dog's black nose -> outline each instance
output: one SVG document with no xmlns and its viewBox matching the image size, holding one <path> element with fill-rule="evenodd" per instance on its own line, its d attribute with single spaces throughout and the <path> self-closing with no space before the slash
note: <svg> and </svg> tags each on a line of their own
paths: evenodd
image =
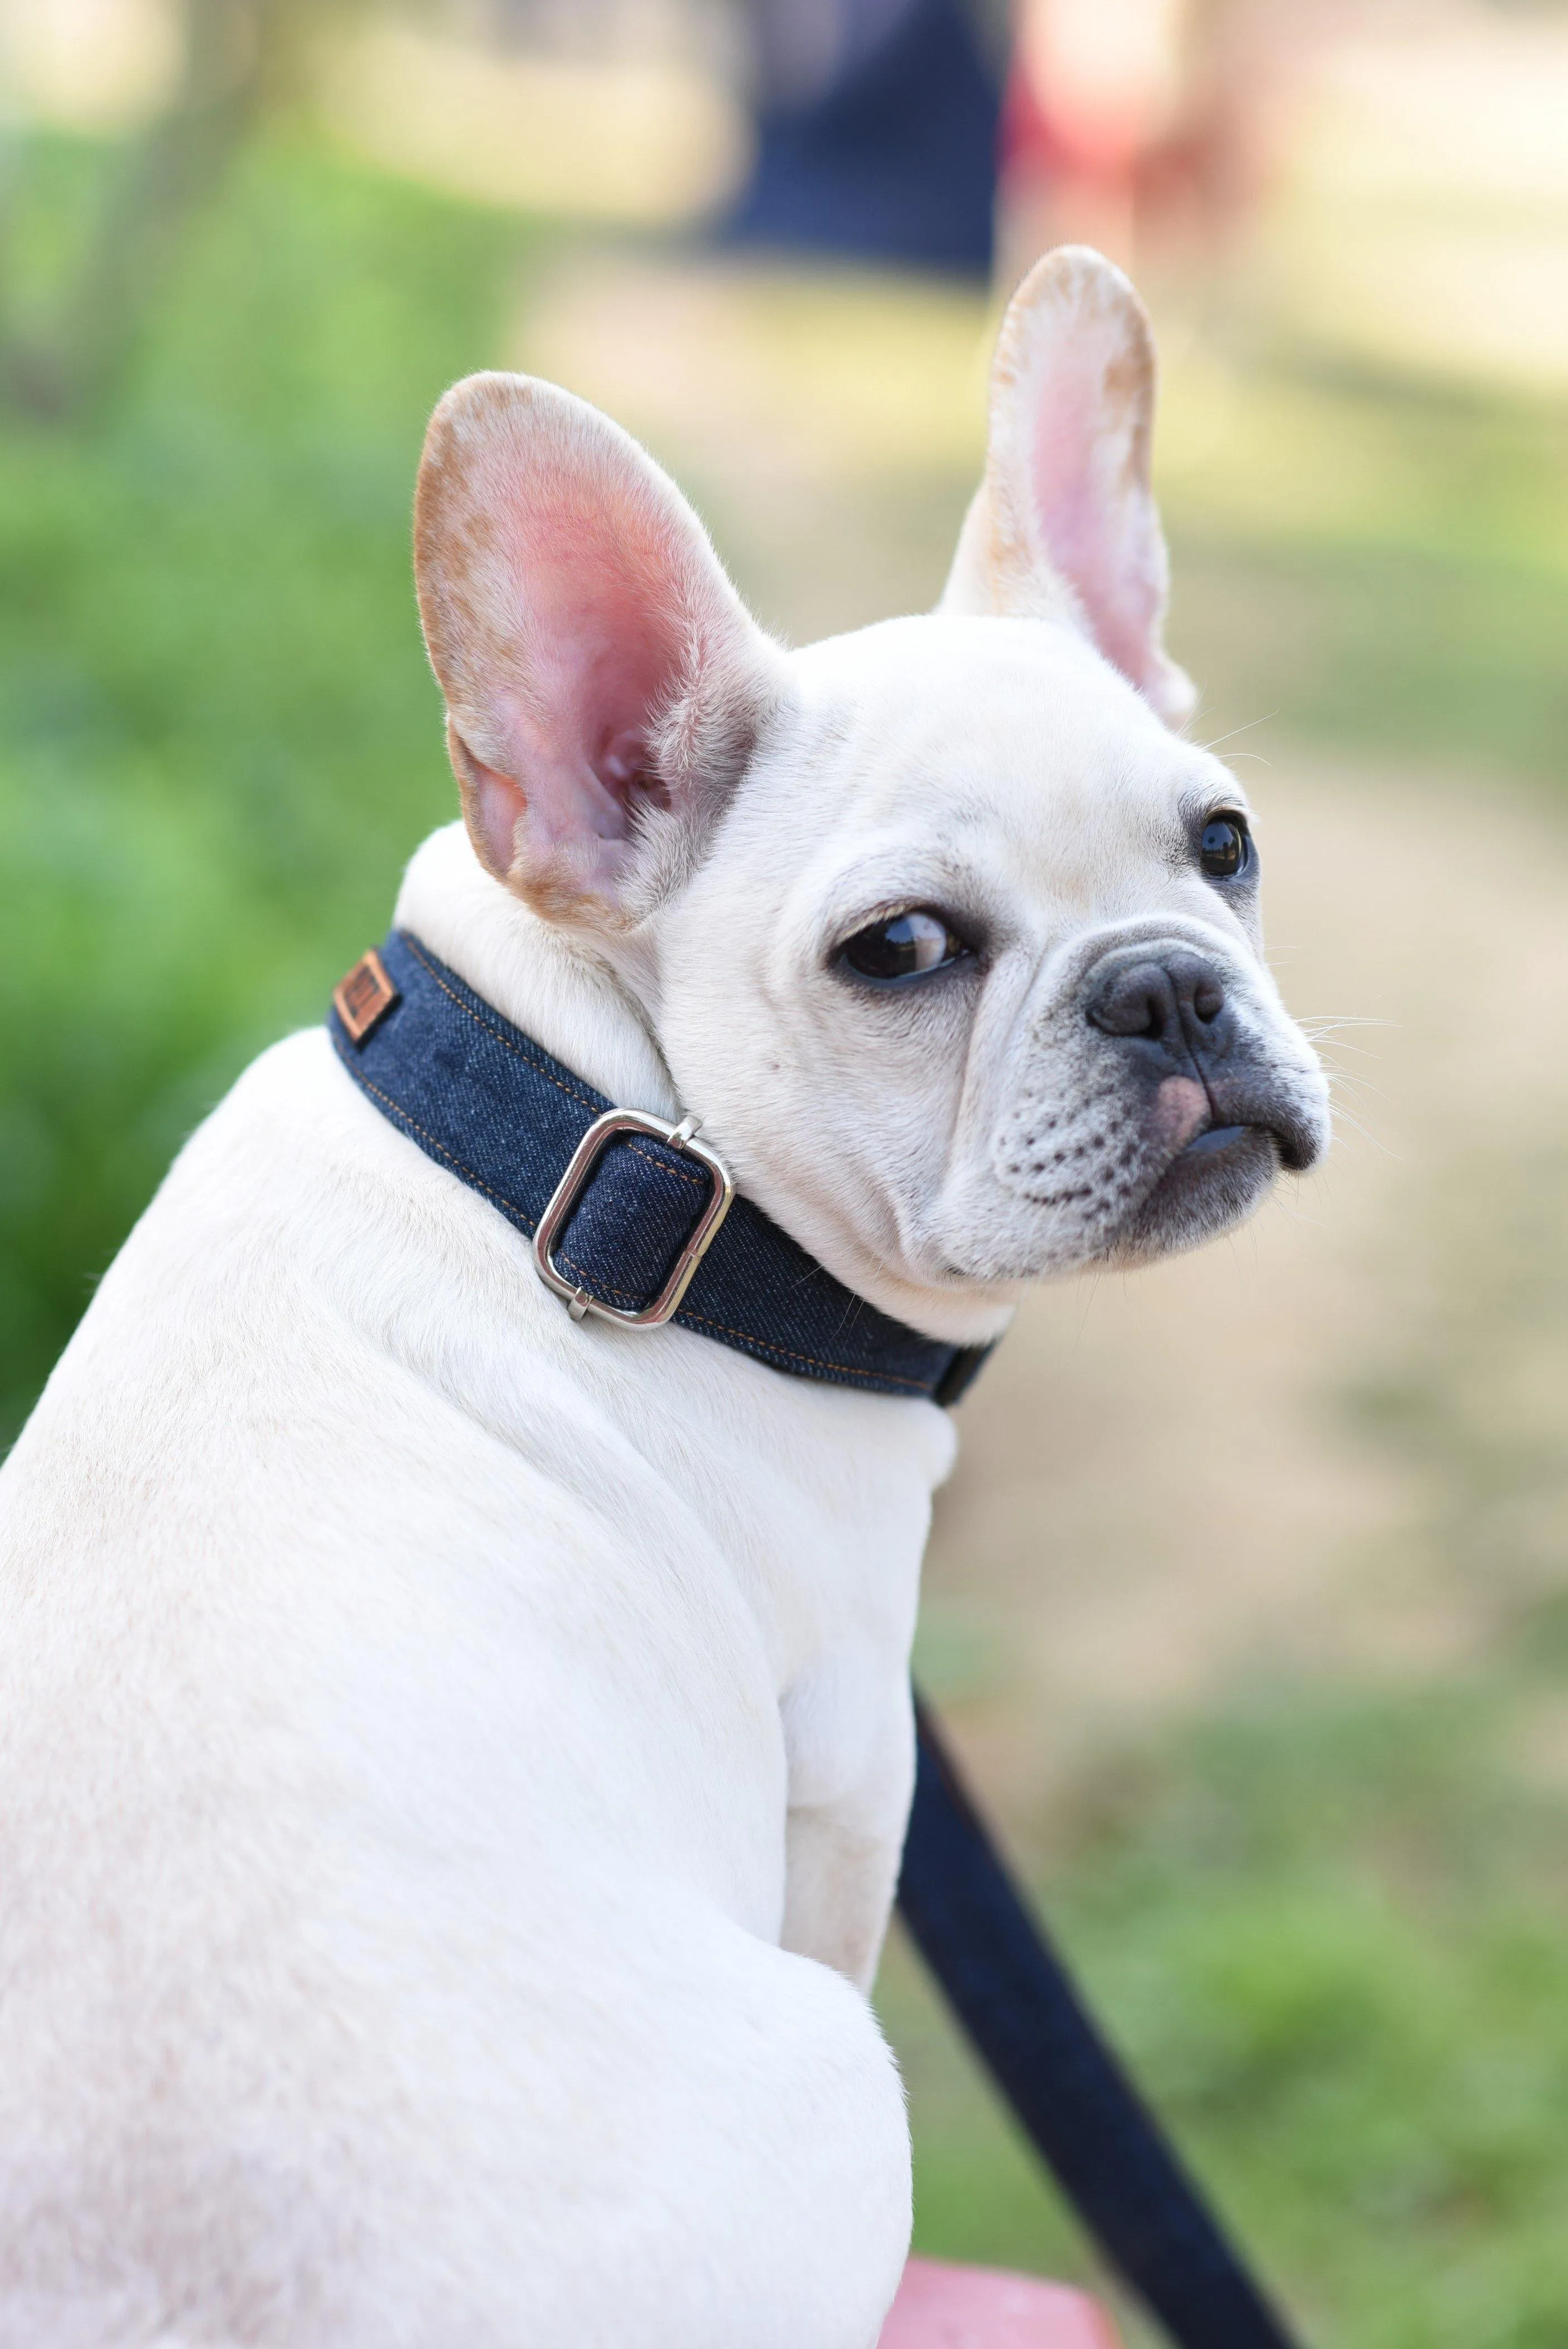
<svg viewBox="0 0 1568 2349">
<path fill-rule="evenodd" d="M 1214 967 L 1195 952 L 1177 948 L 1119 962 L 1091 988 L 1085 1009 L 1089 1021 L 1111 1037 L 1148 1039 L 1179 1056 L 1190 1050 L 1217 1041 L 1216 1026 L 1227 1006 L 1223 983 Z"/>
</svg>

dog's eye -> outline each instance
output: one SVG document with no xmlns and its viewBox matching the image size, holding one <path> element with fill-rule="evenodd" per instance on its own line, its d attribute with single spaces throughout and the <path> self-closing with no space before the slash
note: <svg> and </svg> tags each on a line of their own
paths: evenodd
<svg viewBox="0 0 1568 2349">
<path fill-rule="evenodd" d="M 1244 869 L 1250 854 L 1250 836 L 1244 820 L 1238 814 L 1223 813 L 1212 816 L 1204 827 L 1200 843 L 1200 862 L 1204 874 L 1212 879 L 1233 878 Z"/>
<path fill-rule="evenodd" d="M 971 949 L 939 914 L 924 908 L 904 912 L 877 923 L 849 938 L 841 950 L 841 961 L 861 977 L 884 982 L 920 978 L 949 966 L 971 953 Z"/>
</svg>

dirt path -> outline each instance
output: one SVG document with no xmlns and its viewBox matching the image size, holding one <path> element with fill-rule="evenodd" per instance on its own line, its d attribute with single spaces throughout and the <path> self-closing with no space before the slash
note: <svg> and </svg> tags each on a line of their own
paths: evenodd
<svg viewBox="0 0 1568 2349">
<path fill-rule="evenodd" d="M 1550 1404 L 1568 1388 L 1568 825 L 1539 799 L 1333 763 L 1256 733 L 1242 771 L 1260 809 L 1269 945 L 1291 1008 L 1313 1020 L 1356 1019 L 1328 1038 L 1345 1118 L 1330 1162 L 1233 1241 L 1136 1278 L 1073 1283 L 1036 1297 L 963 1413 L 963 1461 L 941 1503 L 928 1578 L 920 1664 L 1002 1799 L 1072 1782 L 1080 1761 L 1241 1673 L 1308 1665 L 1424 1669 L 1483 1635 L 1500 1606 L 1552 1577 L 1568 1505 L 1568 1457 Z M 649 441 L 698 499 L 757 608 L 799 637 L 930 603 L 978 455 L 981 305 L 861 285 L 610 260 L 579 260 L 531 307 L 518 357 L 599 400 Z"/>
</svg>

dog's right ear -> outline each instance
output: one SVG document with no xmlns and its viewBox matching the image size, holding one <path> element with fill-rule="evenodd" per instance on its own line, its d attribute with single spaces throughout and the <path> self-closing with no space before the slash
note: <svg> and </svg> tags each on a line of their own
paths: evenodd
<svg viewBox="0 0 1568 2349">
<path fill-rule="evenodd" d="M 1189 717 L 1197 698 L 1189 678 L 1165 654 L 1161 640 L 1168 589 L 1167 552 L 1149 480 L 1157 358 L 1149 320 L 1136 292 L 1120 270 L 1089 248 L 1067 246 L 1047 254 L 1022 281 L 1006 312 L 992 364 L 986 472 L 966 517 L 940 611 L 1058 619 L 1078 627 L 1172 727 Z"/>
<path fill-rule="evenodd" d="M 634 854 L 647 834 L 672 822 L 689 833 L 738 778 L 774 688 L 776 650 L 743 608 L 692 509 L 645 451 L 599 411 L 552 384 L 493 372 L 466 378 L 441 399 L 428 431 L 416 497 L 415 556 L 420 614 L 428 652 L 447 703 L 449 745 L 472 843 L 488 870 L 547 916 L 603 926 L 627 919 Z"/>
</svg>

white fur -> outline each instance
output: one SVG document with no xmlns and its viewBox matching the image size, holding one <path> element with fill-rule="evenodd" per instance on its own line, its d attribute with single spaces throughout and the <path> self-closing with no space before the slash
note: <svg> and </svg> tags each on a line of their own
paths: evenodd
<svg viewBox="0 0 1568 2349">
<path fill-rule="evenodd" d="M 791 1380 L 691 1333 L 574 1325 L 539 1283 L 520 1235 L 380 1118 L 313 1030 L 265 1053 L 190 1143 L 100 1288 L 0 1483 L 0 2349 L 872 2349 L 908 2242 L 909 2158 L 899 2082 L 865 2000 L 891 1899 L 912 1772 L 906 1666 L 930 1497 L 953 1453 L 935 1407 Z M 1081 1017 L 1086 973 L 1118 941 L 1196 945 L 1224 972 L 1270 1080 L 1322 1126 L 1321 1080 L 1266 978 L 1250 910 L 1222 903 L 1186 854 L 1192 799 L 1239 802 L 1224 771 L 1170 733 L 1068 617 L 909 619 L 785 657 L 710 594 L 701 533 L 645 459 L 561 393 L 485 389 L 515 452 L 541 416 L 570 484 L 579 443 L 601 493 L 655 512 L 693 620 L 668 688 L 600 674 L 517 656 L 501 725 L 449 540 L 441 623 L 483 746 L 453 736 L 472 830 L 438 833 L 413 860 L 397 916 L 503 1012 L 612 1097 L 665 1113 L 696 1108 L 744 1187 L 864 1296 L 941 1336 L 994 1334 L 1025 1280 L 1116 1254 L 1121 1209 L 1062 1203 L 1037 1176 L 1052 1133 L 1157 1149 L 1117 1091 L 1117 1052 Z M 987 926 L 985 964 L 895 999 L 847 983 L 834 944 L 880 911 L 940 898 Z M 1241 1211 L 1233 1205 L 1161 1227 L 1171 1246 Z M 526 619 L 530 573 L 496 572 Z M 504 460 L 485 496 L 518 493 Z"/>
</svg>

